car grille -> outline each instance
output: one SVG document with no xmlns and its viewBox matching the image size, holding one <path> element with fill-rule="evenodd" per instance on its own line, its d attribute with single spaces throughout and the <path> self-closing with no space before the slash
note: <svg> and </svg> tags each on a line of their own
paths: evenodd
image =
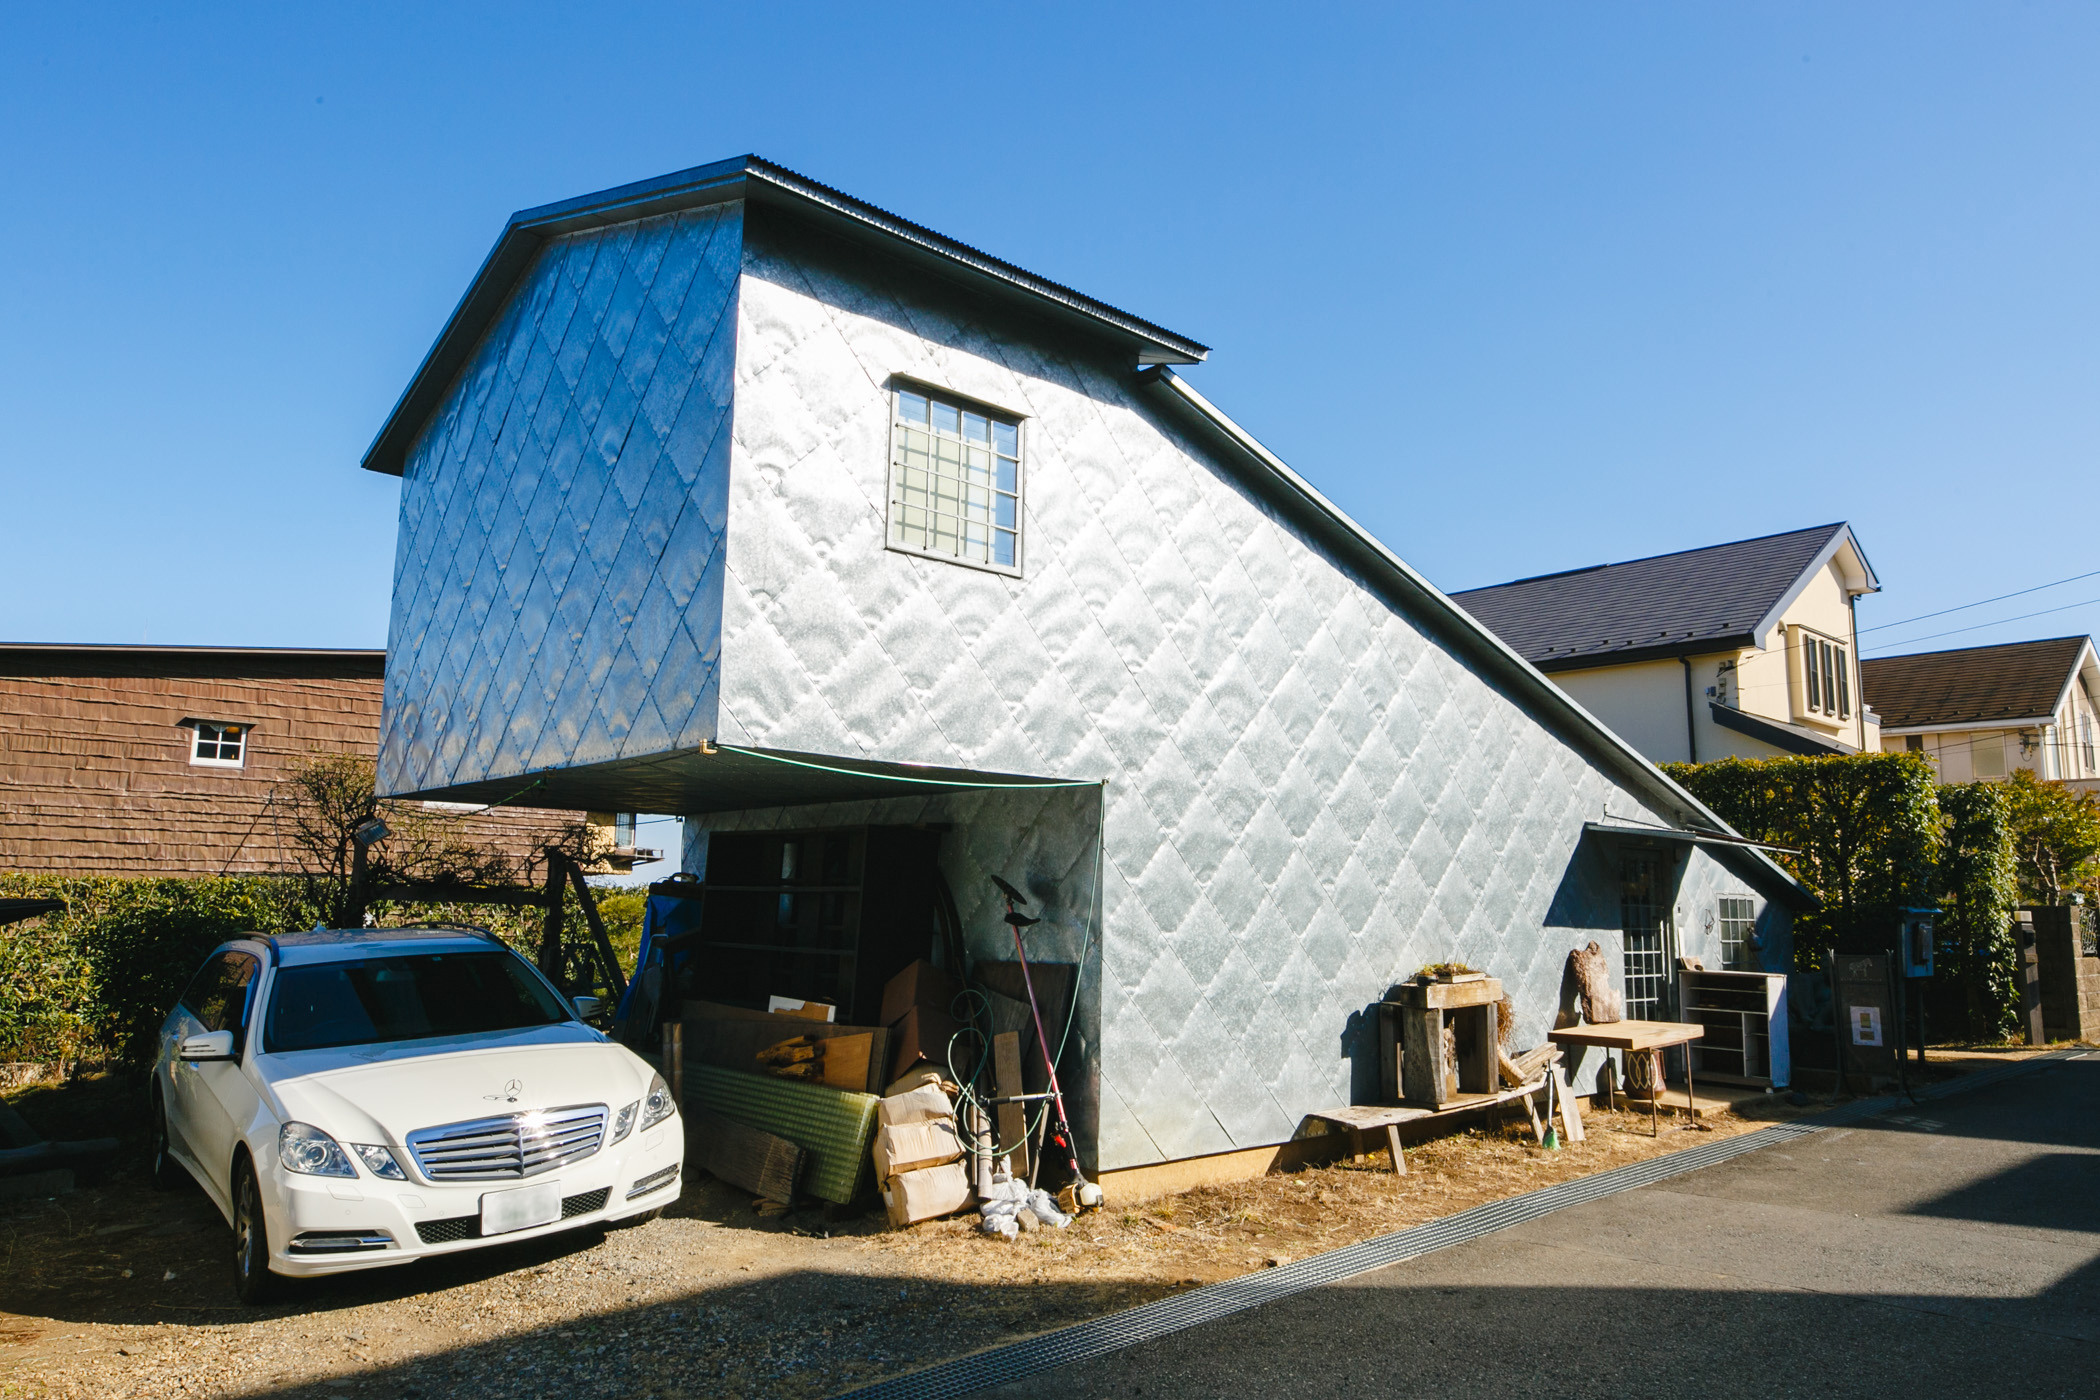
<svg viewBox="0 0 2100 1400">
<path fill-rule="evenodd" d="M 418 1222 L 416 1227 L 419 1238 L 426 1245 L 449 1243 L 481 1237 L 479 1214 Z M 562 1218 L 566 1220 L 595 1212 L 605 1207 L 610 1191 L 609 1187 L 564 1197 L 562 1201 Z"/>
<path fill-rule="evenodd" d="M 601 1147 L 608 1115 L 605 1104 L 572 1107 L 461 1122 L 417 1130 L 407 1135 L 407 1146 L 425 1178 L 435 1181 L 497 1180 L 529 1177 L 590 1156 Z"/>
</svg>

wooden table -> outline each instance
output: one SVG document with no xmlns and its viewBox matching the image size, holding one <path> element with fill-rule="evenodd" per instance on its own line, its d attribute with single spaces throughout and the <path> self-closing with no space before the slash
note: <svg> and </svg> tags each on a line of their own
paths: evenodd
<svg viewBox="0 0 2100 1400">
<path fill-rule="evenodd" d="M 1684 1045 L 1703 1036 L 1705 1028 L 1700 1024 L 1631 1020 L 1610 1023 L 1585 1024 L 1549 1031 L 1549 1039 L 1563 1047 L 1591 1047 L 1628 1052 L 1659 1050 L 1678 1045 Z M 1657 1082 L 1656 1096 L 1651 1102 L 1651 1125 L 1654 1135 L 1659 1136 L 1659 1106 L 1663 1084 Z M 1686 1054 L 1687 1105 L 1695 1105 L 1690 1054 Z"/>
</svg>

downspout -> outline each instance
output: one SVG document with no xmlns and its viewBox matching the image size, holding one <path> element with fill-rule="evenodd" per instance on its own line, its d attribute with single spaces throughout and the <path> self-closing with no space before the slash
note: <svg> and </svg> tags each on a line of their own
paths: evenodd
<svg viewBox="0 0 2100 1400">
<path fill-rule="evenodd" d="M 1694 684 L 1689 656 L 1679 656 L 1683 668 L 1688 754 L 1688 762 L 1696 764 L 1698 760 L 1696 746 Z"/>
<path fill-rule="evenodd" d="M 1857 740 L 1856 746 L 1861 753 L 1865 752 L 1864 716 L 1867 705 L 1864 692 L 1856 615 L 1857 595 L 1847 590 L 1848 619 L 1850 628 L 1850 654 L 1849 663 L 1852 669 L 1852 689 Z"/>
</svg>

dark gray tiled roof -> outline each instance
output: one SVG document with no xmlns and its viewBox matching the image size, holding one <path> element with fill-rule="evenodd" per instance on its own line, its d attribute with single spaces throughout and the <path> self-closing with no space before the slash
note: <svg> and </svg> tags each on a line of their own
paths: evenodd
<svg viewBox="0 0 2100 1400">
<path fill-rule="evenodd" d="M 1885 729 L 2043 718 L 2053 713 L 2089 639 L 2075 636 L 1869 659 L 1860 661 L 1861 692 Z"/>
<path fill-rule="evenodd" d="M 1845 524 L 1838 523 L 1620 563 L 1594 566 L 1452 594 L 1454 600 L 1534 665 L 1550 670 L 1607 660 L 1634 660 L 1645 654 L 1676 655 L 1685 651 L 1754 645 L 1753 632 Z"/>
</svg>

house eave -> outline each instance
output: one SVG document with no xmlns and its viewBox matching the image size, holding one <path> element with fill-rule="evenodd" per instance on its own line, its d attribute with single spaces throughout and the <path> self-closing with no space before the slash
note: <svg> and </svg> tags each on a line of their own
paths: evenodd
<svg viewBox="0 0 2100 1400">
<path fill-rule="evenodd" d="M 1547 674 L 1721 654 L 1753 648 L 1756 640 L 1748 632 L 1605 652 L 1579 653 L 1543 658 L 1531 663 Z"/>
<path fill-rule="evenodd" d="M 1755 715 L 1715 702 L 1709 702 L 1710 714 L 1715 724 L 1789 753 L 1812 757 L 1852 755 L 1860 751 L 1833 738 L 1828 738 L 1804 727 Z"/>
</svg>

